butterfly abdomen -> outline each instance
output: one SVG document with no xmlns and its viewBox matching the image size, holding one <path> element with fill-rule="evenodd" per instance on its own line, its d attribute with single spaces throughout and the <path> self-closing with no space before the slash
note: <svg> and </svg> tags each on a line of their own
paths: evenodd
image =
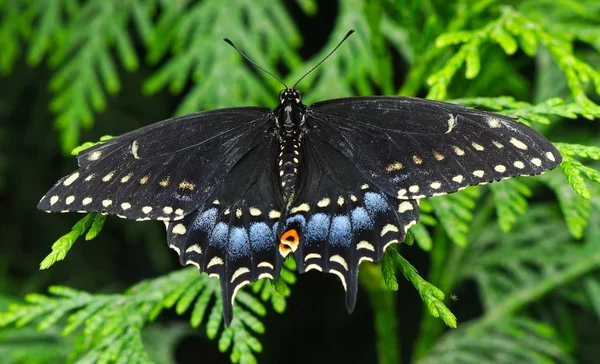
<svg viewBox="0 0 600 364">
<path fill-rule="evenodd" d="M 283 199 L 286 201 L 293 195 L 300 167 L 301 155 L 302 129 L 304 121 L 304 107 L 301 103 L 297 103 L 286 101 L 276 110 L 276 124 L 279 134 L 279 140 L 278 171 L 279 181 Z"/>
</svg>

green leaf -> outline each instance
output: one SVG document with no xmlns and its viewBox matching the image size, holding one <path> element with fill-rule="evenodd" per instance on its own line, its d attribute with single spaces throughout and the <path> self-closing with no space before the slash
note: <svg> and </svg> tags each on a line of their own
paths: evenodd
<svg viewBox="0 0 600 364">
<path fill-rule="evenodd" d="M 92 225 L 95 220 L 96 214 L 88 214 L 74 225 L 71 231 L 60 238 L 52 245 L 52 252 L 46 256 L 40 264 L 40 269 L 43 270 L 47 269 L 58 261 L 64 260 L 67 254 L 79 236 L 83 235 Z"/>
</svg>

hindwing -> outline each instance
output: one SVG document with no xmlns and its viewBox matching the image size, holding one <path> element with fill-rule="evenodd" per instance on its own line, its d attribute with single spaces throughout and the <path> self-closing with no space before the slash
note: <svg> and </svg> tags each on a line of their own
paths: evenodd
<svg viewBox="0 0 600 364">
<path fill-rule="evenodd" d="M 305 160 L 302 167 L 300 188 L 281 229 L 281 244 L 285 244 L 285 234 L 291 231 L 297 232 L 298 240 L 294 253 L 299 273 L 314 270 L 332 273 L 339 277 L 346 292 L 346 305 L 349 312 L 353 310 L 356 299 L 359 265 L 364 260 L 375 262 L 380 260 L 385 250 L 392 244 L 404 241 L 407 230 L 419 220 L 418 200 L 398 201 L 382 192 L 377 186 L 368 183 L 349 159 L 315 134 L 308 132 L 303 143 L 303 156 Z"/>
<path fill-rule="evenodd" d="M 228 326 L 232 318 L 232 305 L 239 288 L 261 278 L 277 279 L 280 271 L 282 259 L 277 250 L 276 237 L 282 204 L 281 198 L 278 192 L 275 172 L 275 159 L 277 148 L 276 138 L 270 136 L 248 153 L 232 168 L 226 179 L 202 206 L 182 220 L 167 223 L 167 237 L 169 246 L 178 252 L 182 264 L 196 266 L 200 271 L 219 277 L 223 303 L 223 315 Z"/>
<path fill-rule="evenodd" d="M 364 177 L 389 195 L 402 199 L 412 199 L 446 194 L 470 186 L 515 176 L 539 174 L 558 165 L 562 159 L 557 149 L 546 139 L 536 131 L 505 116 L 475 110 L 452 104 L 407 97 L 379 97 L 356 97 L 324 101 L 312 105 L 307 111 L 307 123 L 313 132 L 319 135 L 353 162 Z"/>
</svg>

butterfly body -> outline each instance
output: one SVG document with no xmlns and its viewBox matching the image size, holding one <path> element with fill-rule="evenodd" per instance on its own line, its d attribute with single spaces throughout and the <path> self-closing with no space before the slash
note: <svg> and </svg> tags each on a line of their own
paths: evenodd
<svg viewBox="0 0 600 364">
<path fill-rule="evenodd" d="M 277 279 L 285 258 L 293 255 L 300 273 L 313 270 L 331 273 L 339 277 L 346 294 L 346 307 L 352 312 L 356 298 L 359 265 L 363 261 L 378 262 L 388 247 L 405 239 L 406 231 L 419 220 L 419 200 L 514 176 L 539 174 L 558 165 L 562 159 L 555 147 L 537 132 L 504 116 L 441 102 L 405 97 L 353 97 L 319 102 L 308 107 L 303 105 L 300 93 L 293 88 L 280 92 L 279 105 L 274 109 L 251 107 L 214 110 L 179 117 L 147 126 L 85 150 L 78 155 L 79 170 L 61 179 L 40 201 L 38 208 L 50 212 L 99 212 L 136 220 L 160 220 L 166 223 L 168 245 L 179 254 L 181 264 L 195 266 L 201 271 L 220 278 L 225 320 L 230 323 L 234 298 L 239 288 L 260 278 Z"/>
</svg>

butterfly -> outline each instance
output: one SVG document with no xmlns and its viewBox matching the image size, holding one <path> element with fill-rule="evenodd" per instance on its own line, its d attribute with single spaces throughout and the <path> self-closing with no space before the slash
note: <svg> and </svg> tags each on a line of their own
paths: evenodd
<svg viewBox="0 0 600 364">
<path fill-rule="evenodd" d="M 204 111 L 173 118 L 143 127 L 84 150 L 77 156 L 79 169 L 59 180 L 39 202 L 38 208 L 48 212 L 96 212 L 138 221 L 161 220 L 166 225 L 168 245 L 177 252 L 182 265 L 191 265 L 220 280 L 225 323 L 231 323 L 235 295 L 242 286 L 263 278 L 278 279 L 284 260 L 292 254 L 300 274 L 312 270 L 332 273 L 339 277 L 345 291 L 346 307 L 350 313 L 355 306 L 360 262 L 365 261 L 378 262 L 390 245 L 404 241 L 409 228 L 419 221 L 419 199 L 456 192 L 471 186 L 518 176 L 535 175 L 556 167 L 563 160 L 557 149 L 538 132 L 505 116 L 448 103 L 409 97 L 373 96 L 332 99 L 305 106 L 296 86 L 280 91 L 278 107 L 239 107 Z"/>
</svg>

